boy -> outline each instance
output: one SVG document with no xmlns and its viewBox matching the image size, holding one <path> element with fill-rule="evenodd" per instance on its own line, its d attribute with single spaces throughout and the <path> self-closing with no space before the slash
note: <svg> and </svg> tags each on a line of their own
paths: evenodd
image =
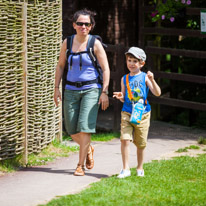
<svg viewBox="0 0 206 206">
<path fill-rule="evenodd" d="M 144 154 L 144 150 L 146 146 L 149 127 L 150 125 L 150 118 L 151 108 L 147 100 L 148 89 L 156 96 L 160 96 L 161 92 L 160 88 L 154 79 L 154 76 L 152 72 L 148 71 L 147 74 L 141 71 L 141 70 L 144 65 L 146 60 L 146 56 L 145 52 L 141 49 L 137 47 L 131 47 L 125 54 L 127 67 L 130 72 L 128 75 L 124 75 L 121 80 L 121 92 L 114 92 L 112 96 L 123 102 L 123 106 L 121 114 L 121 138 L 120 136 L 121 144 L 121 150 L 122 156 L 123 168 L 117 178 L 123 178 L 127 177 L 131 175 L 129 164 L 129 144 L 131 140 L 137 146 L 137 176 L 144 176 L 143 164 Z M 144 106 L 144 110 L 140 124 L 136 124 L 130 123 L 130 119 L 132 111 L 132 104 L 137 102 L 141 100 Z"/>
</svg>

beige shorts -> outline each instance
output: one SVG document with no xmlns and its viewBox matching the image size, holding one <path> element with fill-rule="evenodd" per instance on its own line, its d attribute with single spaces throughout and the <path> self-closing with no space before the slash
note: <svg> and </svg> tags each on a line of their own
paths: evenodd
<svg viewBox="0 0 206 206">
<path fill-rule="evenodd" d="M 142 148 L 142 149 L 146 147 L 148 134 L 150 123 L 150 118 L 151 112 L 150 112 L 143 114 L 141 122 L 139 125 L 136 125 L 129 122 L 131 114 L 126 112 L 121 112 L 121 133 L 120 140 L 129 140 L 133 142 L 138 148 Z"/>
</svg>

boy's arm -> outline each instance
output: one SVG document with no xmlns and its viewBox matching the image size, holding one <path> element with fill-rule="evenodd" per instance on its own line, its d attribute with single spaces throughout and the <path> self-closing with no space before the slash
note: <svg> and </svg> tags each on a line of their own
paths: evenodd
<svg viewBox="0 0 206 206">
<path fill-rule="evenodd" d="M 122 76 L 121 83 L 121 92 L 113 92 L 113 97 L 115 97 L 121 101 L 122 102 L 124 102 L 125 91 L 125 87 L 123 82 L 123 78 Z"/>
<path fill-rule="evenodd" d="M 146 80 L 145 80 L 147 85 L 153 94 L 153 95 L 158 96 L 162 95 L 161 94 L 161 90 L 160 88 L 154 79 L 154 76 L 152 72 L 148 71 L 146 76 Z"/>
</svg>

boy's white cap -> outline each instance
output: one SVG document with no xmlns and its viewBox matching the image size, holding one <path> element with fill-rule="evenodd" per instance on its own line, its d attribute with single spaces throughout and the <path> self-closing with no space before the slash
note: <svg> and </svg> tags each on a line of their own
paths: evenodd
<svg viewBox="0 0 206 206">
<path fill-rule="evenodd" d="M 128 50 L 129 51 L 124 54 L 126 55 L 127 54 L 131 54 L 138 59 L 140 59 L 144 61 L 146 61 L 146 56 L 145 52 L 141 49 L 137 47 L 132 47 Z"/>
</svg>

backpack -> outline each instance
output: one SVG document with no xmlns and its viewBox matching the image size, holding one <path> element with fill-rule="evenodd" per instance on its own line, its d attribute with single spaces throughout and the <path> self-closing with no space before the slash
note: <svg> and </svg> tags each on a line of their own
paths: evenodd
<svg viewBox="0 0 206 206">
<path fill-rule="evenodd" d="M 102 70 L 100 66 L 94 53 L 94 45 L 95 39 L 97 39 L 101 42 L 103 46 L 103 47 L 107 47 L 107 45 L 103 43 L 102 43 L 102 39 L 100 36 L 96 35 L 90 35 L 88 41 L 86 51 L 85 51 L 74 53 L 71 52 L 74 36 L 74 35 L 67 37 L 67 45 L 66 56 L 68 61 L 69 56 L 72 55 L 80 55 L 80 71 L 82 68 L 82 61 L 81 54 L 86 53 L 88 53 L 93 65 L 96 69 L 99 75 L 97 79 L 88 81 L 80 82 L 73 82 L 66 80 L 66 84 L 71 85 L 78 87 L 82 87 L 82 86 L 94 83 L 100 83 L 102 86 L 103 82 L 103 77 Z M 67 73 L 69 69 L 72 69 L 72 56 L 70 62 L 70 63 L 67 68 L 66 74 L 65 74 L 67 78 Z"/>
</svg>

